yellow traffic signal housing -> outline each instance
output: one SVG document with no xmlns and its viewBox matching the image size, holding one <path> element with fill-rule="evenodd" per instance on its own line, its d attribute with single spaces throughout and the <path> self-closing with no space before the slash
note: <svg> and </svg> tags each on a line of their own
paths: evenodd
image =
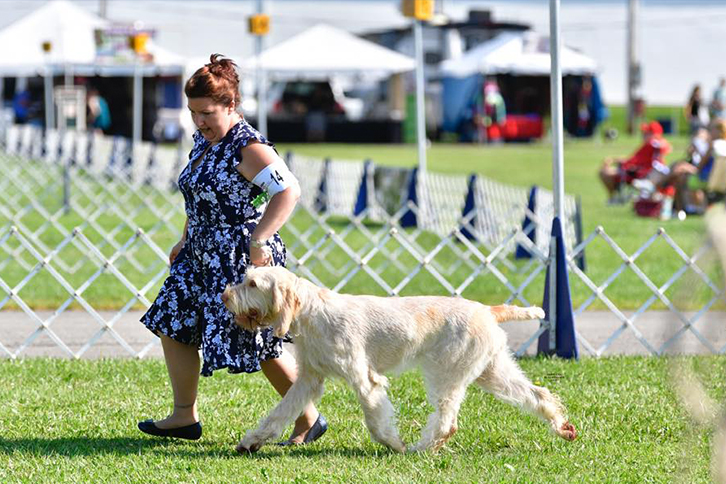
<svg viewBox="0 0 726 484">
<path fill-rule="evenodd" d="M 254 35 L 260 36 L 265 35 L 269 33 L 270 25 L 270 20 L 269 15 L 263 14 L 256 14 L 249 17 L 249 32 Z"/>
<path fill-rule="evenodd" d="M 434 0 L 402 0 L 402 12 L 405 16 L 414 18 L 420 20 L 429 20 L 433 17 L 434 5 Z"/>
</svg>

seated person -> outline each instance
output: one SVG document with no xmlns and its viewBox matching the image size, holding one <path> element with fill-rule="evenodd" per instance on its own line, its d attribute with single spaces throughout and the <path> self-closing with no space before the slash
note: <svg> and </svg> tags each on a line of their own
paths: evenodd
<svg viewBox="0 0 726 484">
<path fill-rule="evenodd" d="M 705 186 L 707 201 L 709 204 L 721 201 L 726 197 L 726 119 L 719 119 L 713 124 L 712 134 L 713 138 L 708 152 L 698 166 L 699 178 L 704 179 L 702 173 L 708 171 Z"/>
<path fill-rule="evenodd" d="M 662 137 L 663 129 L 656 120 L 641 126 L 643 138 L 643 144 L 629 159 L 622 159 L 606 158 L 599 173 L 600 178 L 608 192 L 610 204 L 619 200 L 618 195 L 623 184 L 630 185 L 635 180 L 651 176 L 655 179 L 650 181 L 656 184 L 671 171 L 665 163 L 665 155 L 669 153 L 671 148 L 668 142 Z"/>
<path fill-rule="evenodd" d="M 653 192 L 657 189 L 662 190 L 671 185 L 675 189 L 674 206 L 675 211 L 683 211 L 688 214 L 701 214 L 705 208 L 705 197 L 700 182 L 694 185 L 693 181 L 698 179 L 698 166 L 709 150 L 711 137 L 709 131 L 702 127 L 696 130 L 687 149 L 686 158 L 672 164 L 667 175 L 657 180 L 657 184 L 653 184 L 647 179 L 634 181 L 633 185 L 644 191 Z M 706 172 L 704 181 L 708 178 Z"/>
</svg>

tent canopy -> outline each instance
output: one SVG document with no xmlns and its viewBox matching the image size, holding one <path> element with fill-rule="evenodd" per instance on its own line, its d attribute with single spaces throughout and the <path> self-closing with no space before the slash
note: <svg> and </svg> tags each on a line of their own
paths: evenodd
<svg viewBox="0 0 726 484">
<path fill-rule="evenodd" d="M 66 0 L 54 0 L 43 5 L 0 31 L 0 45 L 13 46 L 0 50 L 0 75 L 9 76 L 28 76 L 40 74 L 49 66 L 57 74 L 68 68 L 75 73 L 85 75 L 121 76 L 133 74 L 134 64 L 97 64 L 94 30 L 111 27 L 112 23 Z M 143 75 L 170 74 L 181 74 L 185 60 L 180 56 L 170 52 L 149 41 L 148 49 L 154 57 L 154 65 L 143 65 L 142 70 Z M 50 41 L 52 46 L 51 52 L 46 54 L 42 48 L 42 42 Z"/>
<path fill-rule="evenodd" d="M 550 65 L 549 38 L 532 32 L 518 32 L 516 33 L 504 33 L 468 51 L 460 58 L 447 60 L 441 63 L 439 71 L 442 77 L 464 78 L 476 74 L 492 75 L 497 74 L 536 75 L 550 75 Z M 596 63 L 590 58 L 571 48 L 563 46 L 560 52 L 560 58 L 563 75 L 575 75 L 594 74 L 596 70 Z"/>
<path fill-rule="evenodd" d="M 262 52 L 258 60 L 257 56 L 248 59 L 240 65 L 243 70 L 252 71 L 259 66 L 266 71 L 267 75 L 275 80 L 296 79 L 326 79 L 333 76 L 350 75 L 372 79 L 379 79 L 397 73 L 413 70 L 416 64 L 413 59 L 334 27 L 324 24 L 318 24 L 303 32 Z"/>
<path fill-rule="evenodd" d="M 447 131 L 457 131 L 463 121 L 469 120 L 473 115 L 470 108 L 473 99 L 480 94 L 484 77 L 502 75 L 542 77 L 550 76 L 551 62 L 549 47 L 549 37 L 530 32 L 504 33 L 471 49 L 458 58 L 446 60 L 439 65 L 439 74 L 442 81 L 443 129 Z M 595 76 L 596 64 L 592 59 L 570 48 L 562 46 L 559 55 L 563 75 L 579 76 L 588 75 Z"/>
</svg>

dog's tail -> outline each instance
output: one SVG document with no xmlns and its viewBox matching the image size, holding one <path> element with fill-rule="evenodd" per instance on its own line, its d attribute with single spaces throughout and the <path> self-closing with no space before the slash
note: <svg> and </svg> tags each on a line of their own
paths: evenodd
<svg viewBox="0 0 726 484">
<path fill-rule="evenodd" d="M 490 307 L 491 312 L 498 323 L 509 321 L 545 319 L 545 312 L 540 308 L 535 306 L 524 308 L 511 305 L 499 305 Z"/>
</svg>

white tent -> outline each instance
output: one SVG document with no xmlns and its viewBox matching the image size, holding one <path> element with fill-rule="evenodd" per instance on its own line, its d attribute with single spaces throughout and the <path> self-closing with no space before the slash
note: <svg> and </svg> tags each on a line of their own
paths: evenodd
<svg viewBox="0 0 726 484">
<path fill-rule="evenodd" d="M 345 31 L 325 24 L 318 24 L 295 36 L 264 51 L 259 57 L 251 57 L 241 64 L 242 69 L 251 71 L 261 66 L 270 78 L 281 80 L 286 79 L 319 79 L 339 75 L 352 75 L 369 79 L 383 78 L 398 73 L 413 70 L 415 64 L 413 59 L 369 41 L 365 40 Z"/>
<path fill-rule="evenodd" d="M 94 30 L 110 27 L 112 23 L 66 0 L 54 0 L 43 5 L 0 31 L 0 45 L 6 46 L 0 51 L 0 76 L 30 76 L 44 73 L 49 66 L 56 75 L 69 68 L 76 74 L 87 75 L 123 76 L 133 74 L 134 64 L 97 64 Z M 185 59 L 154 44 L 152 39 L 149 43 L 149 50 L 154 57 L 154 64 L 142 68 L 143 75 L 170 74 L 182 74 Z M 51 52 L 46 54 L 42 48 L 42 42 L 50 41 L 52 46 Z"/>
<path fill-rule="evenodd" d="M 440 64 L 440 76 L 445 77 L 464 78 L 478 73 L 491 74 L 549 75 L 551 66 L 549 47 L 549 38 L 532 32 L 522 33 L 504 33 L 468 51 L 461 58 L 446 60 Z M 560 52 L 560 61 L 563 75 L 571 75 L 594 74 L 596 70 L 596 63 L 590 58 L 570 48 L 563 46 Z"/>
</svg>

